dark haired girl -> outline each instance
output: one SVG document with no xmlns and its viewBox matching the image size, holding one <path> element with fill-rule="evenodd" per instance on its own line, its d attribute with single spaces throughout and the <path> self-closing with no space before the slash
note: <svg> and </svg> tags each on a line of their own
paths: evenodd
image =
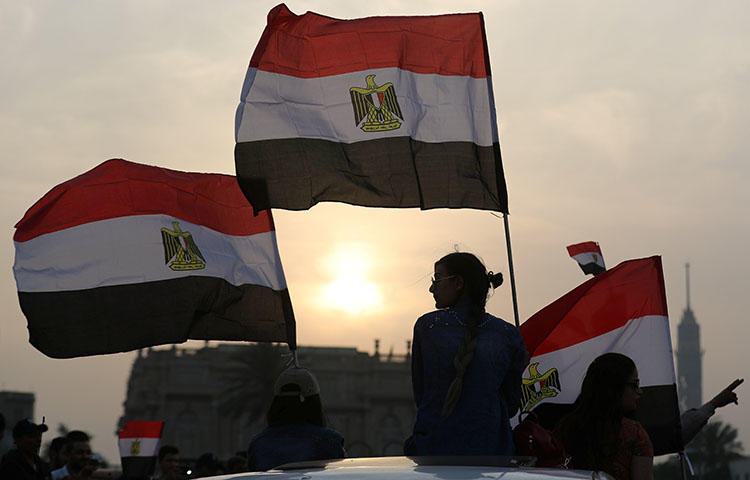
<svg viewBox="0 0 750 480">
<path fill-rule="evenodd" d="M 573 411 L 561 419 L 555 430 L 555 434 L 564 445 L 567 453 L 572 456 L 572 468 L 604 471 L 619 480 L 652 480 L 653 448 L 648 435 L 640 423 L 625 416 L 634 412 L 641 392 L 636 364 L 628 357 L 618 353 L 607 353 L 598 357 L 589 365 L 581 387 L 581 391 L 574 404 Z"/>
<path fill-rule="evenodd" d="M 490 286 L 497 287 L 502 281 L 502 275 L 488 273 L 480 260 L 471 253 L 450 253 L 436 262 L 430 291 L 438 309 L 419 318 L 415 324 L 412 351 L 412 377 L 414 396 L 418 411 L 413 435 L 406 445 L 407 453 L 421 455 L 512 455 L 514 450 L 509 419 L 519 409 L 521 375 L 527 353 L 518 329 L 484 311 Z"/>
</svg>

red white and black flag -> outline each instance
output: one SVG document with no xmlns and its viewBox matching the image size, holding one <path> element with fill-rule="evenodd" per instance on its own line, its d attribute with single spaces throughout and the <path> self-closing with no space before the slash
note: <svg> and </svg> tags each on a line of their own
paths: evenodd
<svg viewBox="0 0 750 480">
<path fill-rule="evenodd" d="M 285 341 L 295 348 L 294 317 L 277 247 L 273 220 L 269 211 L 256 216 L 233 176 L 183 172 L 112 159 L 77 177 L 55 187 L 31 207 L 17 224 L 14 239 L 16 250 L 14 269 L 21 309 L 27 318 L 31 344 L 45 354 L 56 359 L 127 351 L 154 345 L 183 342 L 189 339 L 263 341 Z"/>
<path fill-rule="evenodd" d="M 606 268 L 600 248 L 598 243 L 591 241 L 568 246 L 567 251 L 572 258 L 577 261 L 579 265 L 585 274 L 591 274 L 595 276 L 605 271 Z"/>
<path fill-rule="evenodd" d="M 534 410 L 548 429 L 568 410 L 579 394 L 582 381 L 589 364 L 602 353 L 615 352 L 627 355 L 636 363 L 643 392 L 636 415 L 651 437 L 656 455 L 680 451 L 682 447 L 680 423 L 668 314 L 661 261 L 659 256 L 627 261 L 589 280 L 542 309 L 521 325 L 520 329 L 530 356 L 530 363 L 522 381 L 523 411 Z"/>
<path fill-rule="evenodd" d="M 481 13 L 402 17 L 372 17 L 344 21 L 310 12 L 296 16 L 283 3 L 269 11 L 266 27 L 251 59 L 237 111 L 235 160 L 238 182 L 257 212 L 269 208 L 305 210 L 319 202 L 332 201 L 375 207 L 470 208 L 508 212 L 507 193 L 502 166 L 484 25 Z"/>
<path fill-rule="evenodd" d="M 161 437 L 165 422 L 159 421 L 128 421 L 118 433 L 118 443 L 122 466 L 123 478 L 128 479 L 142 479 L 149 478 L 154 474 Z"/>
</svg>

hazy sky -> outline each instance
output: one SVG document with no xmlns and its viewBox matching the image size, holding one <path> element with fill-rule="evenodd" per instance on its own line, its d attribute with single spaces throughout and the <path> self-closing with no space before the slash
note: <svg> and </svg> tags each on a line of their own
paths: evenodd
<svg viewBox="0 0 750 480">
<path fill-rule="evenodd" d="M 463 1 L 461 11 L 484 11 L 511 212 L 510 223 L 522 320 L 586 279 L 563 247 L 587 239 L 600 242 L 608 267 L 628 259 L 660 254 L 663 258 L 674 337 L 685 302 L 684 262 L 691 262 L 691 305 L 702 328 L 704 401 L 734 378 L 749 375 L 748 215 L 750 95 L 750 8 L 744 0 L 715 2 L 675 1 Z M 121 411 L 133 353 L 68 360 L 51 360 L 30 346 L 12 275 L 14 225 L 49 188 L 114 157 L 181 170 L 234 173 L 234 115 L 249 58 L 262 31 L 273 1 L 131 1 L 125 2 L 0 0 L 0 96 L 0 213 L 6 233 L 0 247 L 4 275 L 0 276 L 0 298 L 6 307 L 0 325 L 0 390 L 36 391 L 36 417 L 93 432 L 95 449 L 116 460 L 115 426 Z M 433 262 L 456 246 L 480 254 L 490 269 L 508 272 L 501 220 L 486 212 L 366 209 L 328 203 L 304 212 L 274 211 L 281 254 L 298 321 L 300 345 L 344 345 L 372 351 L 374 338 L 381 338 L 381 349 L 403 353 L 416 317 L 434 307 L 427 290 Z M 357 1 L 288 1 L 293 13 L 312 11 L 339 18 L 381 15 L 452 13 L 456 2 Z M 747 452 L 750 448 L 750 390 L 744 385 L 739 388 L 740 405 L 722 409 L 720 417 L 738 427 Z M 489 301 L 488 310 L 512 321 L 509 281 Z M 368 308 L 355 313 L 337 307 L 354 307 L 339 300 L 357 295 Z M 335 286 L 342 283 L 360 287 L 352 292 Z"/>
</svg>

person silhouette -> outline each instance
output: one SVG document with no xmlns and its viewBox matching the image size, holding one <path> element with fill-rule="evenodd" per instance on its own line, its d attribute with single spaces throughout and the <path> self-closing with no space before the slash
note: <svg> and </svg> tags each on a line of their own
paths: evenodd
<svg viewBox="0 0 750 480">
<path fill-rule="evenodd" d="M 527 356 L 522 338 L 517 328 L 485 311 L 488 292 L 502 283 L 502 274 L 488 273 L 482 262 L 472 253 L 454 252 L 439 259 L 434 266 L 434 274 L 429 291 L 433 296 L 437 310 L 423 315 L 415 323 L 412 345 L 412 382 L 417 414 L 412 436 L 405 442 L 405 453 L 415 455 L 511 455 L 515 452 L 509 420 L 520 408 L 521 376 Z"/>
</svg>

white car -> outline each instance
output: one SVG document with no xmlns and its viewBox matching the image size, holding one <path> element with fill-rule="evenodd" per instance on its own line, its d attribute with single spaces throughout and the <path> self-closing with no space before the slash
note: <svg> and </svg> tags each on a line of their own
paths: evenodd
<svg viewBox="0 0 750 480">
<path fill-rule="evenodd" d="M 219 479 L 246 480 L 433 480 L 468 480 L 475 479 L 492 480 L 561 480 L 565 479 L 612 480 L 612 477 L 603 472 L 533 467 L 534 457 L 369 457 L 358 458 L 290 463 L 266 472 L 257 472 L 226 475 L 212 478 Z"/>
</svg>

